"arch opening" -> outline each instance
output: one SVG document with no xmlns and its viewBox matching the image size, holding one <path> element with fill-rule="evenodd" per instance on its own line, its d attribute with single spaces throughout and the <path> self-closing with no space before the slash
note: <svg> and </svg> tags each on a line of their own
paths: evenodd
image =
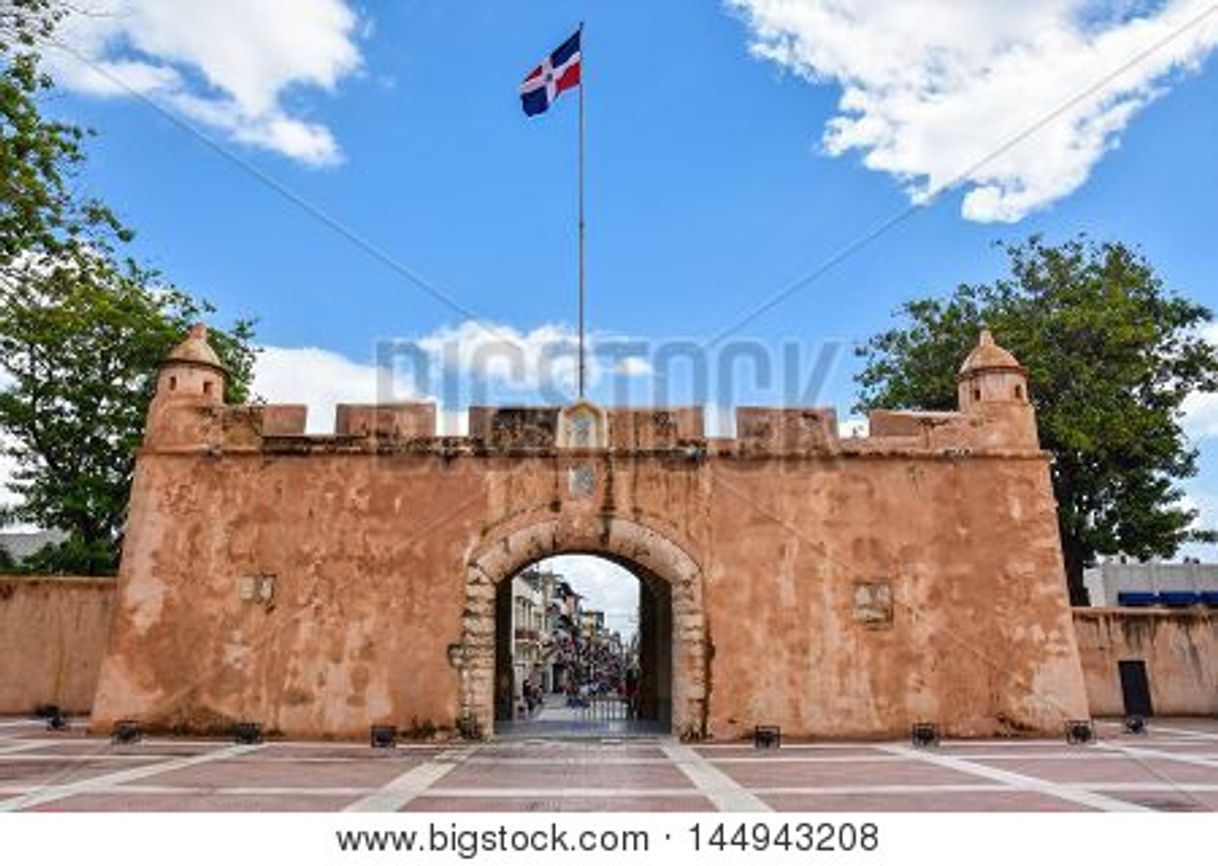
<svg viewBox="0 0 1218 866">
<path fill-rule="evenodd" d="M 636 565 L 603 555 L 569 554 L 540 559 L 499 584 L 496 590 L 494 719 L 496 734 L 514 736 L 621 736 L 667 734 L 672 730 L 672 591 L 668 583 Z"/>
<path fill-rule="evenodd" d="M 707 735 L 708 643 L 701 566 L 667 533 L 633 520 L 610 516 L 594 524 L 561 516 L 526 524 L 495 534 L 470 552 L 466 573 L 466 599 L 460 643 L 450 646 L 450 660 L 460 675 L 458 723 L 465 736 L 481 738 L 505 732 L 507 708 L 506 666 L 496 660 L 499 635 L 510 633 L 497 627 L 497 607 L 513 605 L 499 594 L 501 586 L 550 557 L 584 555 L 613 563 L 633 575 L 639 588 L 639 714 L 685 740 L 701 739 Z M 641 664 L 646 649 L 648 665 Z M 656 680 L 647 680 L 650 670 Z"/>
</svg>

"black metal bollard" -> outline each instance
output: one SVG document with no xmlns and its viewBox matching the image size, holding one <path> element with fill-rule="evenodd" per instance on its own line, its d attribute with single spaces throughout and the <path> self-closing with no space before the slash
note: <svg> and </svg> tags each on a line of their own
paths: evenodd
<svg viewBox="0 0 1218 866">
<path fill-rule="evenodd" d="M 777 748 L 781 748 L 781 730 L 779 726 L 756 725 L 754 733 L 754 744 L 755 748 L 764 749 Z"/>
</svg>

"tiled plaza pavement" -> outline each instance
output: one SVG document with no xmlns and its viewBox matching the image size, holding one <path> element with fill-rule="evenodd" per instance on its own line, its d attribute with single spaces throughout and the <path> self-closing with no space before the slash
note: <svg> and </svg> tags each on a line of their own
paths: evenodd
<svg viewBox="0 0 1218 866">
<path fill-rule="evenodd" d="M 607 740 L 512 739 L 480 744 L 403 745 L 394 750 L 373 750 L 363 744 L 274 742 L 250 747 L 215 741 L 152 738 L 124 747 L 71 730 L 52 734 L 30 720 L 0 719 L 0 810 L 140 811 L 296 811 L 379 810 L 430 811 L 709 811 L 713 810 L 866 811 L 1218 810 L 1218 720 L 1155 719 L 1146 735 L 1127 735 L 1115 721 L 1098 723 L 1099 743 L 1070 747 L 1062 740 L 950 741 L 931 749 L 915 749 L 904 743 L 786 743 L 781 749 L 759 751 L 746 744 L 683 745 L 670 738 Z"/>
</svg>

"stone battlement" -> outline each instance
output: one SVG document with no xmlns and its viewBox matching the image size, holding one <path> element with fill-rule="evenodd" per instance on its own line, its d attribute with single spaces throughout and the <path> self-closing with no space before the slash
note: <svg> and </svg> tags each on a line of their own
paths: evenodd
<svg viewBox="0 0 1218 866">
<path fill-rule="evenodd" d="M 467 435 L 439 435 L 437 428 L 437 407 L 431 403 L 345 404 L 337 406 L 334 434 L 307 434 L 307 408 L 303 405 L 261 405 L 239 406 L 182 404 L 161 415 L 146 444 L 151 449 L 220 449 L 227 452 L 250 450 L 304 452 L 364 451 L 469 453 L 473 454 L 601 450 L 619 453 L 687 452 L 691 449 L 715 455 L 864 454 L 891 452 L 1025 451 L 1040 453 L 1029 408 L 1014 406 L 997 413 L 874 411 L 868 416 L 870 435 L 841 435 L 832 407 L 787 408 L 739 407 L 735 413 L 737 434 L 731 438 L 706 436 L 703 410 L 697 407 L 605 409 L 606 436 L 589 442 L 563 441 L 562 428 L 570 407 L 471 407 Z"/>
<path fill-rule="evenodd" d="M 583 401 L 570 406 L 502 407 L 470 407 L 467 436 L 438 436 L 436 405 L 431 402 L 338 405 L 333 435 L 307 435 L 308 409 L 303 405 L 225 405 L 223 396 L 226 373 L 206 340 L 206 329 L 196 328 L 163 364 L 156 397 L 150 408 L 145 446 L 149 450 L 287 451 L 295 453 L 353 451 L 473 454 L 600 450 L 621 453 L 689 452 L 730 456 L 961 452 L 1039 452 L 1033 408 L 1028 397 L 1026 370 L 985 331 L 958 373 L 958 412 L 871 411 L 868 436 L 841 437 L 835 411 L 830 407 L 737 408 L 735 437 L 706 437 L 702 407 L 602 408 Z"/>
</svg>

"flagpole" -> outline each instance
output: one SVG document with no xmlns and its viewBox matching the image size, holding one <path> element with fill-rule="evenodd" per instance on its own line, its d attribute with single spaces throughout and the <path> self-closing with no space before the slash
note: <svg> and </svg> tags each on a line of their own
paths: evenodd
<svg viewBox="0 0 1218 866">
<path fill-rule="evenodd" d="M 586 227 L 584 210 L 585 196 L 585 119 L 586 61 L 583 40 L 584 24 L 581 20 L 579 27 L 580 39 L 579 133 L 579 148 L 578 213 L 579 277 L 579 358 L 578 385 L 580 402 L 585 399 L 586 364 L 585 347 L 585 307 L 586 303 L 585 274 L 585 231 Z"/>
</svg>

